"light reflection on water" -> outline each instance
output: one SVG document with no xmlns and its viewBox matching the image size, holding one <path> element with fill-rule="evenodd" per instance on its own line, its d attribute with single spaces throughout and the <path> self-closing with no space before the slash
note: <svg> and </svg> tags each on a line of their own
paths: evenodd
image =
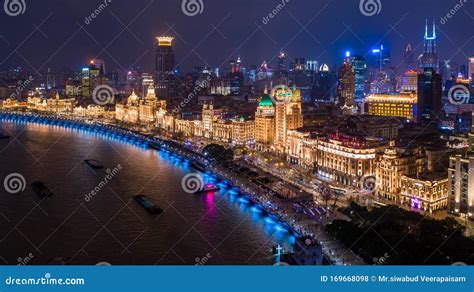
<svg viewBox="0 0 474 292">
<path fill-rule="evenodd" d="M 53 189 L 56 195 L 34 207 L 40 202 L 29 186 L 20 196 L 7 195 L 1 187 L 0 210 L 10 221 L 0 219 L 0 237 L 5 239 L 0 245 L 0 254 L 11 264 L 15 264 L 15 260 L 31 252 L 36 252 L 33 264 L 45 264 L 51 257 L 62 257 L 70 264 L 93 264 L 104 261 L 116 264 L 193 264 L 196 257 L 201 257 L 209 253 L 214 254 L 208 264 L 272 264 L 274 260 L 269 251 L 273 245 L 280 244 L 287 248 L 294 242 L 294 238 L 276 224 L 266 219 L 261 212 L 229 188 L 223 188 L 218 193 L 198 195 L 185 193 L 181 188 L 181 179 L 186 173 L 195 172 L 189 163 L 169 153 L 143 149 L 112 137 L 104 137 L 103 134 L 43 125 L 2 123 L 19 141 L 0 141 L 0 179 L 13 172 L 23 173 L 28 183 L 40 179 Z M 108 169 L 122 163 L 124 169 L 90 202 L 84 203 L 84 196 L 104 179 L 104 171 L 91 172 L 81 161 L 86 158 L 98 158 Z M 160 218 L 153 219 L 130 199 L 137 193 L 148 196 L 158 203 L 165 211 Z M 203 178 L 206 183 L 217 181 L 206 173 Z M 18 231 L 13 229 L 19 221 Z"/>
</svg>

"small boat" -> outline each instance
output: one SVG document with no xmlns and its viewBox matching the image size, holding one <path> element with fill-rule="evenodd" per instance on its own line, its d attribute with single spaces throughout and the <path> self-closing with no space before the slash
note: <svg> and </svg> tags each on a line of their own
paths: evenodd
<svg viewBox="0 0 474 292">
<path fill-rule="evenodd" d="M 54 257 L 48 260 L 48 265 L 65 265 L 65 262 L 63 258 L 61 257 Z"/>
<path fill-rule="evenodd" d="M 91 159 L 87 159 L 83 161 L 85 162 L 83 163 L 85 163 L 89 166 L 94 169 L 102 169 L 103 167 L 103 165 L 97 160 Z"/>
<path fill-rule="evenodd" d="M 49 197 L 53 195 L 52 191 L 48 188 L 46 187 L 44 183 L 40 181 L 35 181 L 37 182 L 33 182 L 31 185 L 34 191 L 42 198 Z"/>
<path fill-rule="evenodd" d="M 195 168 L 195 169 L 203 172 L 206 171 L 206 165 L 195 160 L 190 163 L 190 164 L 191 167 Z"/>
<path fill-rule="evenodd" d="M 163 211 L 164 210 L 160 208 L 147 197 L 142 195 L 136 195 L 134 198 L 137 203 L 138 203 L 146 210 L 151 214 L 161 214 Z"/>
<path fill-rule="evenodd" d="M 211 192 L 215 192 L 220 190 L 220 187 L 212 183 L 208 183 L 210 184 L 203 185 L 205 186 L 201 189 L 195 192 L 195 194 L 198 194 Z"/>
</svg>

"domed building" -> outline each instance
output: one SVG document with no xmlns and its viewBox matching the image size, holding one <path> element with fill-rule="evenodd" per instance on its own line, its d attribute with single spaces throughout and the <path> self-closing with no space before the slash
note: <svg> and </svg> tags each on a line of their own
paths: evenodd
<svg viewBox="0 0 474 292">
<path fill-rule="evenodd" d="M 263 151 L 276 151 L 280 153 L 285 153 L 287 148 L 287 131 L 297 129 L 303 127 L 303 120 L 301 98 L 301 94 L 300 90 L 282 85 L 275 87 L 272 91 L 271 96 L 265 93 L 261 98 L 257 110 L 255 118 L 255 137 L 257 149 Z"/>
<path fill-rule="evenodd" d="M 159 108 L 166 107 L 166 103 L 163 101 L 158 101 L 158 100 L 155 94 L 155 88 L 153 84 L 150 84 L 148 88 L 147 94 L 145 98 L 141 98 L 133 91 L 127 100 L 126 104 L 117 104 L 115 114 L 118 121 L 126 122 L 127 123 L 138 124 L 138 123 L 146 125 L 153 124 L 156 120 L 156 113 Z"/>
<path fill-rule="evenodd" d="M 264 151 L 268 151 L 272 147 L 275 134 L 275 111 L 274 104 L 271 98 L 268 94 L 264 94 L 261 98 L 258 105 L 255 117 L 255 139 L 257 150 Z"/>
</svg>

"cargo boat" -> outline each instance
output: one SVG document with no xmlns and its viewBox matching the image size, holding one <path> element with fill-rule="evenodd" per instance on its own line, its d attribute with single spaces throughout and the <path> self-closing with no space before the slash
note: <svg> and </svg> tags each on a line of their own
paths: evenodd
<svg viewBox="0 0 474 292">
<path fill-rule="evenodd" d="M 155 215 L 156 214 L 160 214 L 164 211 L 155 204 L 148 198 L 146 196 L 140 195 L 136 195 L 134 198 L 137 203 L 139 204 L 146 210 L 151 214 Z"/>
<path fill-rule="evenodd" d="M 102 169 L 103 167 L 103 166 L 99 161 L 92 159 L 87 159 L 83 161 L 85 162 L 83 163 L 85 163 L 89 166 L 94 169 Z"/>
<path fill-rule="evenodd" d="M 37 182 L 33 182 L 31 185 L 33 189 L 38 195 L 41 198 L 49 197 L 53 195 L 52 191 L 48 188 L 46 187 L 44 183 L 40 181 L 35 181 Z"/>
<path fill-rule="evenodd" d="M 205 186 L 201 189 L 195 192 L 195 194 L 199 194 L 211 192 L 215 192 L 220 190 L 220 186 L 219 188 L 217 185 L 210 183 L 205 185 L 203 185 Z"/>
</svg>

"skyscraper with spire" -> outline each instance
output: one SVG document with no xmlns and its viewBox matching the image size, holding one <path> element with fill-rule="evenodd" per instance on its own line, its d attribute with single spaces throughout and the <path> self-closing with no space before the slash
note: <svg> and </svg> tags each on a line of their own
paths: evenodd
<svg viewBox="0 0 474 292">
<path fill-rule="evenodd" d="M 411 44 L 408 44 L 405 50 L 404 57 L 404 70 L 407 71 L 415 69 L 414 57 L 412 49 Z"/>
<path fill-rule="evenodd" d="M 438 71 L 439 67 L 438 56 L 437 58 L 436 47 L 437 38 L 436 31 L 436 25 L 433 19 L 432 31 L 433 32 L 429 33 L 428 28 L 428 20 L 426 20 L 424 40 L 424 50 L 422 54 L 419 59 L 419 67 L 422 69 L 433 69 Z"/>
</svg>

